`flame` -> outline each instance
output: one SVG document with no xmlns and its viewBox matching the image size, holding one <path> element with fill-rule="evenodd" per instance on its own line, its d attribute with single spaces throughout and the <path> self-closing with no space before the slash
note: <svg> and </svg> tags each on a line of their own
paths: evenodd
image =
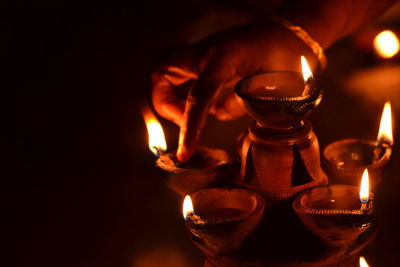
<svg viewBox="0 0 400 267">
<path fill-rule="evenodd" d="M 360 201 L 365 204 L 366 203 L 368 202 L 369 198 L 369 176 L 368 171 L 366 168 L 363 173 L 361 182 L 360 191 Z"/>
<path fill-rule="evenodd" d="M 359 261 L 359 266 L 362 267 L 369 267 L 369 266 L 364 257 L 362 256 L 360 256 Z"/>
<path fill-rule="evenodd" d="M 167 149 L 167 146 L 165 138 L 164 132 L 161 125 L 150 108 L 146 106 L 146 107 L 142 108 L 142 115 L 146 124 L 146 126 L 148 133 L 148 139 L 149 147 L 153 154 L 157 156 L 159 156 L 164 153 Z"/>
<path fill-rule="evenodd" d="M 385 102 L 385 103 L 381 118 L 379 131 L 376 143 L 379 145 L 383 143 L 389 144 L 391 147 L 393 144 L 392 121 L 392 118 L 391 105 L 389 101 Z"/>
<path fill-rule="evenodd" d="M 301 56 L 302 73 L 303 75 L 304 83 L 306 84 L 310 83 L 310 81 L 313 77 L 313 75 L 310 68 L 308 63 L 305 57 L 303 56 Z"/>
<path fill-rule="evenodd" d="M 183 216 L 186 221 L 187 217 L 194 214 L 194 210 L 193 208 L 192 201 L 189 195 L 186 195 L 183 202 Z"/>
<path fill-rule="evenodd" d="M 399 51 L 399 40 L 395 34 L 391 31 L 389 30 L 385 30 L 381 32 L 374 38 L 373 45 L 375 50 L 378 55 L 383 58 L 390 58 L 397 54 Z"/>
</svg>

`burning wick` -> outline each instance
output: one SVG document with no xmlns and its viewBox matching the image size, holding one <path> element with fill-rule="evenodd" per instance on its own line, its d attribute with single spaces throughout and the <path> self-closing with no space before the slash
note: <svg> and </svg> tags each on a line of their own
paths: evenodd
<svg viewBox="0 0 400 267">
<path fill-rule="evenodd" d="M 386 148 L 394 146 L 393 145 L 392 123 L 391 105 L 389 101 L 385 102 L 385 103 L 381 118 L 379 131 L 375 145 L 373 162 L 374 161 L 376 161 L 380 159 L 384 153 Z"/>
<path fill-rule="evenodd" d="M 369 170 L 365 169 L 362 176 L 360 189 L 360 193 L 359 195 L 361 203 L 361 210 L 366 210 L 369 199 L 369 176 L 368 171 Z"/>
<path fill-rule="evenodd" d="M 301 61 L 303 78 L 305 86 L 303 91 L 302 96 L 305 96 L 309 94 L 310 90 L 310 85 L 313 78 L 313 75 L 306 59 L 302 54 L 301 59 Z"/>
<path fill-rule="evenodd" d="M 153 153 L 154 154 L 158 157 L 159 157 L 166 152 L 157 146 L 152 146 L 150 149 Z"/>
<path fill-rule="evenodd" d="M 362 256 L 360 256 L 359 261 L 359 266 L 362 267 L 369 267 L 369 266 L 364 257 Z"/>
<path fill-rule="evenodd" d="M 167 149 L 167 146 L 164 133 L 161 125 L 152 111 L 147 105 L 146 105 L 141 108 L 141 112 L 144 120 L 146 124 L 146 126 L 148 133 L 148 139 L 149 147 L 153 154 L 158 157 L 163 154 L 164 154 Z"/>
<path fill-rule="evenodd" d="M 206 223 L 201 219 L 200 216 L 196 215 L 195 214 L 193 207 L 192 201 L 190 196 L 188 195 L 186 195 L 183 202 L 183 216 L 186 221 L 190 221 L 189 220 L 195 223 L 196 224 L 202 224 Z"/>
</svg>

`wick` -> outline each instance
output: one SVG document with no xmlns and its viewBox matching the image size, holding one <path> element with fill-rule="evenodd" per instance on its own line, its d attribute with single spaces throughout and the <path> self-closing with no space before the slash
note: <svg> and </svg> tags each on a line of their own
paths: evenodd
<svg viewBox="0 0 400 267">
<path fill-rule="evenodd" d="M 373 155 L 373 162 L 374 162 L 378 161 L 381 157 L 383 153 L 382 153 L 384 149 L 383 148 L 382 146 L 378 145 L 379 146 L 375 146 L 373 153 L 374 157 Z"/>
<path fill-rule="evenodd" d="M 189 220 L 195 224 L 200 225 L 206 224 L 204 220 L 200 218 L 201 217 L 192 213 L 188 215 L 187 214 L 186 220 L 189 221 Z"/>
<path fill-rule="evenodd" d="M 158 147 L 156 146 L 151 147 L 154 148 L 156 151 L 156 157 L 160 157 L 163 153 L 164 155 L 164 151 Z"/>
<path fill-rule="evenodd" d="M 387 148 L 391 147 L 391 144 L 385 141 L 381 141 L 381 142 L 375 144 L 375 147 L 373 153 L 373 162 L 375 162 L 379 160 L 383 155 Z"/>
<path fill-rule="evenodd" d="M 364 202 L 366 203 L 362 202 L 361 204 L 361 208 L 359 208 L 363 211 L 367 209 L 367 206 L 368 202 Z"/>
<path fill-rule="evenodd" d="M 310 85 L 313 79 L 311 76 L 310 78 L 308 78 L 305 82 L 304 80 L 304 85 L 305 85 L 304 89 L 302 93 L 302 96 L 307 96 L 310 92 Z"/>
<path fill-rule="evenodd" d="M 311 83 L 313 79 L 313 77 L 311 76 L 303 83 L 306 85 L 312 84 Z"/>
</svg>

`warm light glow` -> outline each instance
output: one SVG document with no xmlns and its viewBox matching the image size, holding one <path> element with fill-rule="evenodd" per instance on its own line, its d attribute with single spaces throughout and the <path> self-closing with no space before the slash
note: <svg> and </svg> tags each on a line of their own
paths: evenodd
<svg viewBox="0 0 400 267">
<path fill-rule="evenodd" d="M 360 201 L 363 203 L 367 203 L 369 199 L 369 176 L 368 171 L 366 168 L 363 173 L 361 182 L 360 191 Z"/>
<path fill-rule="evenodd" d="M 364 257 L 362 256 L 360 256 L 359 261 L 359 266 L 362 267 L 369 267 L 369 266 Z"/>
<path fill-rule="evenodd" d="M 392 31 L 388 30 L 384 30 L 375 37 L 373 43 L 376 53 L 383 58 L 390 58 L 397 54 L 399 51 L 399 40 L 395 34 Z"/>
<path fill-rule="evenodd" d="M 183 216 L 185 220 L 186 220 L 189 215 L 193 215 L 194 213 L 193 204 L 192 206 L 192 201 L 189 195 L 186 195 L 184 199 L 183 206 Z"/>
<path fill-rule="evenodd" d="M 313 75 L 306 59 L 304 56 L 301 56 L 301 58 L 302 72 L 304 81 L 306 84 L 310 82 L 310 81 L 313 77 Z"/>
<path fill-rule="evenodd" d="M 381 119 L 379 131 L 376 143 L 379 145 L 383 143 L 387 144 L 391 146 L 393 145 L 392 123 L 392 118 L 391 105 L 389 101 L 387 101 L 384 106 Z"/>
<path fill-rule="evenodd" d="M 164 153 L 167 149 L 167 146 L 164 133 L 161 125 L 153 113 L 150 108 L 146 107 L 142 109 L 142 115 L 146 124 L 147 129 L 148 133 L 148 142 L 150 150 L 152 151 L 154 155 L 159 156 Z"/>
</svg>

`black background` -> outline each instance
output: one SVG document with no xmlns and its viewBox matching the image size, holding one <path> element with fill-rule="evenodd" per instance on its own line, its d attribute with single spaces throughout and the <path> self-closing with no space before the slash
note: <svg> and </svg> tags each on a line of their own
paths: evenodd
<svg viewBox="0 0 400 267">
<path fill-rule="evenodd" d="M 206 12 L 196 4 L 147 2 L 143 4 L 131 3 L 130 7 L 122 8 L 115 4 L 76 4 L 76 7 L 66 3 L 42 3 L 43 7 L 22 5 L 17 8 L 4 8 L 1 23 L 1 58 L 3 118 L 2 134 L 4 173 L 1 180 L 5 198 L 2 202 L 5 211 L 3 232 L 6 239 L 6 256 L 1 266 L 133 266 L 138 267 L 167 266 L 202 266 L 202 257 L 186 236 L 180 212 L 180 199 L 165 186 L 165 174 L 153 166 L 155 159 L 147 147 L 146 131 L 137 106 L 149 97 L 149 74 L 159 52 L 186 42 L 185 35 L 179 29 Z M 324 100 L 311 118 L 322 147 L 331 141 L 346 137 L 375 138 L 382 106 L 343 91 L 341 82 L 351 70 L 376 63 L 371 55 L 357 51 L 349 40 L 343 40 L 329 51 L 330 65 L 321 78 L 321 85 L 325 90 Z M 391 164 L 387 169 L 377 200 L 382 228 L 377 240 L 364 252 L 372 266 L 396 266 L 400 220 L 399 211 L 400 181 L 398 171 L 399 157 L 396 146 Z M 246 129 L 247 119 L 232 122 L 218 123 L 211 117 L 203 138 L 203 144 L 215 147 L 232 148 L 237 135 Z M 178 128 L 162 119 L 171 150 L 176 147 Z M 394 114 L 399 118 L 398 106 L 394 106 Z"/>
</svg>

